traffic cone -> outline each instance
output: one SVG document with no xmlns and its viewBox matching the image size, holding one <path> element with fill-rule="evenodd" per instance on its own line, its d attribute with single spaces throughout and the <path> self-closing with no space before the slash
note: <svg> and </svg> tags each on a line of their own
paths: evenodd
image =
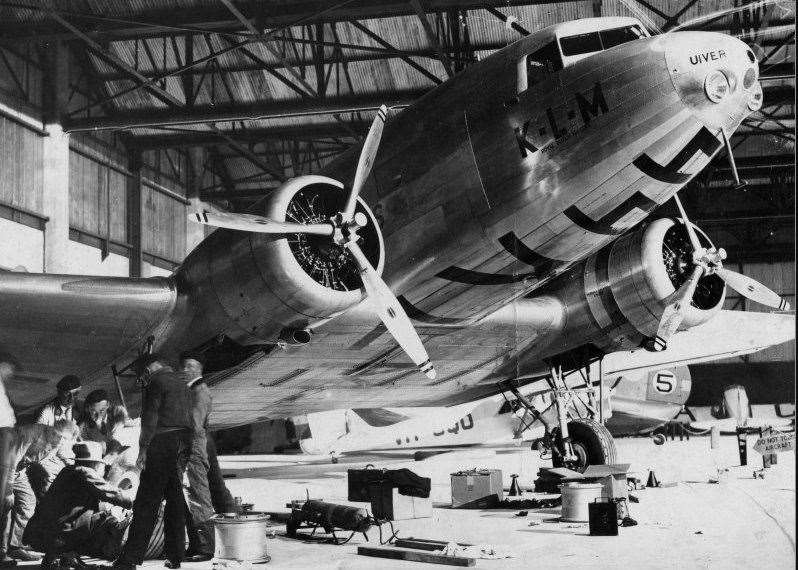
<svg viewBox="0 0 798 570">
<path fill-rule="evenodd" d="M 520 496 L 522 493 L 519 485 L 517 480 L 518 476 L 516 473 L 511 475 L 512 480 L 511 485 L 509 491 L 509 496 Z"/>
<path fill-rule="evenodd" d="M 660 485 L 659 481 L 658 481 L 654 471 L 650 469 L 649 475 L 646 486 L 649 487 L 659 487 Z"/>
</svg>

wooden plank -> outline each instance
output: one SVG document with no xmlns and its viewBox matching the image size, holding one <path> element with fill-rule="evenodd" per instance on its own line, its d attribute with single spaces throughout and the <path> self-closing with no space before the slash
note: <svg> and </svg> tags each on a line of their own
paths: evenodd
<svg viewBox="0 0 798 570">
<path fill-rule="evenodd" d="M 411 537 L 407 538 L 398 538 L 392 545 L 398 548 L 405 548 L 430 551 L 442 550 L 448 543 L 444 541 L 433 540 L 429 539 L 419 539 Z M 463 543 L 456 543 L 460 546 L 472 546 L 471 544 Z"/>
<path fill-rule="evenodd" d="M 387 547 L 358 546 L 358 554 L 360 555 L 393 559 L 411 561 L 467 567 L 475 566 L 477 560 L 472 558 L 453 556 L 449 556 L 410 549 Z"/>
</svg>

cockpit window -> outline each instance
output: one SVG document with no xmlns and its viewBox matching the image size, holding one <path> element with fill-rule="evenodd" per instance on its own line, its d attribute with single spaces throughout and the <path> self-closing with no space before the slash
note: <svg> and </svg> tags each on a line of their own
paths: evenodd
<svg viewBox="0 0 798 570">
<path fill-rule="evenodd" d="M 519 69 L 519 93 L 531 87 L 547 78 L 550 74 L 562 69 L 562 62 L 556 42 L 551 42 L 528 56 L 523 61 L 523 70 Z"/>
<path fill-rule="evenodd" d="M 599 33 L 604 50 L 625 43 L 639 39 L 645 36 L 641 28 L 636 25 L 602 31 Z"/>
<path fill-rule="evenodd" d="M 632 25 L 618 28 L 564 37 L 560 38 L 560 47 L 564 56 L 574 56 L 601 51 L 628 42 L 644 37 L 645 34 L 639 25 Z"/>
<path fill-rule="evenodd" d="M 560 43 L 563 55 L 568 56 L 594 52 L 603 50 L 598 32 L 591 32 L 589 33 L 560 38 Z"/>
</svg>

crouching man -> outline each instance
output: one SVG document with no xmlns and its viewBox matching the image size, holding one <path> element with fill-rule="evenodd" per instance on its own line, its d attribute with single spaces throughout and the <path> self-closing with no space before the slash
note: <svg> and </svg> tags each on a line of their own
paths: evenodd
<svg viewBox="0 0 798 570">
<path fill-rule="evenodd" d="M 101 510 L 100 502 L 104 502 L 129 508 L 132 504 L 133 495 L 109 484 L 103 478 L 105 467 L 102 457 L 102 445 L 97 442 L 87 441 L 74 444 L 75 464 L 67 466 L 60 472 L 39 504 L 24 533 L 24 540 L 38 550 L 46 553 L 41 565 L 43 569 L 57 568 L 61 559 L 70 567 L 83 567 L 78 554 L 95 550 L 95 542 L 101 536 L 105 536 L 104 525 L 113 524 L 113 518 Z"/>
</svg>

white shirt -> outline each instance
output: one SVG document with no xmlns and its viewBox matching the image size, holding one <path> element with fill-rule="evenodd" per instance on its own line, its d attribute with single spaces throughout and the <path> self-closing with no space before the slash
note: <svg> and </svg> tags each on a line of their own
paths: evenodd
<svg viewBox="0 0 798 570">
<path fill-rule="evenodd" d="M 13 427 L 16 423 L 15 414 L 5 390 L 2 376 L 0 376 L 0 427 Z"/>
<path fill-rule="evenodd" d="M 52 426 L 54 426 L 56 421 L 63 419 L 73 420 L 73 405 L 63 406 L 59 405 L 53 400 L 44 406 L 39 415 L 36 421 L 36 423 Z"/>
</svg>

